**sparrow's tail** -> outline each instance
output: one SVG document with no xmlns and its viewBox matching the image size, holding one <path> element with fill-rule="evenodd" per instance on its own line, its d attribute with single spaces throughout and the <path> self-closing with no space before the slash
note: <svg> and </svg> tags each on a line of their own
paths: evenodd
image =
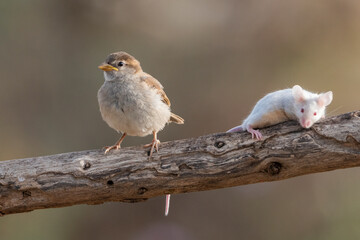
<svg viewBox="0 0 360 240">
<path fill-rule="evenodd" d="M 177 115 L 173 113 L 172 112 L 170 118 L 169 122 L 173 122 L 177 124 L 184 124 L 184 119 Z"/>
<path fill-rule="evenodd" d="M 170 196 L 172 195 L 168 194 L 166 196 L 166 201 L 165 212 L 165 216 L 168 216 L 170 204 Z"/>
</svg>

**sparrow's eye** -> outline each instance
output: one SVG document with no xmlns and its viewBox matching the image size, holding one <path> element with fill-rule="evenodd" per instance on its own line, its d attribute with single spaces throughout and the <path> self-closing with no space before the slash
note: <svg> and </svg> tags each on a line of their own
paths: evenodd
<svg viewBox="0 0 360 240">
<path fill-rule="evenodd" d="M 123 66 L 124 64 L 125 63 L 120 61 L 118 64 L 119 67 Z"/>
<path fill-rule="evenodd" d="M 315 111 L 313 115 L 316 116 L 317 114 Z"/>
<path fill-rule="evenodd" d="M 304 108 L 301 108 L 301 113 L 304 113 Z"/>
</svg>

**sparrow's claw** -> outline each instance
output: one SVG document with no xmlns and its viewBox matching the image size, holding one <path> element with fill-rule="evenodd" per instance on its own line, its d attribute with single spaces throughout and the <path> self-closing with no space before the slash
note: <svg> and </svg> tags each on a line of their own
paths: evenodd
<svg viewBox="0 0 360 240">
<path fill-rule="evenodd" d="M 117 150 L 121 148 L 120 145 L 115 145 L 111 146 L 107 146 L 102 149 L 106 149 L 105 150 L 104 154 L 107 154 L 110 150 L 114 149 Z"/>
<path fill-rule="evenodd" d="M 160 142 L 158 139 L 153 139 L 152 143 L 144 145 L 145 148 L 151 147 L 149 157 L 150 159 L 152 156 L 152 154 L 155 148 L 156 152 L 160 151 L 159 150 L 159 146 Z"/>
<path fill-rule="evenodd" d="M 150 147 L 151 147 L 149 157 L 149 159 L 151 159 L 153 151 L 154 151 L 154 147 L 158 153 L 158 151 L 160 142 L 157 138 L 157 132 L 154 131 L 153 134 L 153 138 L 152 143 L 144 145 L 145 148 Z"/>
<path fill-rule="evenodd" d="M 121 148 L 121 144 L 127 134 L 125 133 L 124 132 L 122 136 L 113 146 L 109 146 L 102 148 L 105 149 L 105 153 L 103 154 L 107 154 L 110 150 L 115 149 L 117 150 Z"/>
</svg>

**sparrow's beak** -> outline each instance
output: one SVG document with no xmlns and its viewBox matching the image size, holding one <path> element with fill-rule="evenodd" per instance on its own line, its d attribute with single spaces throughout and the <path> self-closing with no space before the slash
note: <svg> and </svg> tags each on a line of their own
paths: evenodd
<svg viewBox="0 0 360 240">
<path fill-rule="evenodd" d="M 118 68 L 112 66 L 106 63 L 101 64 L 103 65 L 98 66 L 98 68 L 104 71 L 118 71 Z"/>
</svg>

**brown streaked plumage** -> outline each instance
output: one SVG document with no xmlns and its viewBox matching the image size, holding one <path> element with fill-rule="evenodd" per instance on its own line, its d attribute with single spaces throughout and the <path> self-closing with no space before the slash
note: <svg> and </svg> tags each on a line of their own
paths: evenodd
<svg viewBox="0 0 360 240">
<path fill-rule="evenodd" d="M 144 77 L 143 81 L 151 87 L 157 90 L 160 95 L 161 95 L 162 99 L 162 101 L 168 105 L 170 108 L 171 104 L 170 101 L 164 91 L 162 86 L 156 79 L 149 75 Z"/>
<path fill-rule="evenodd" d="M 109 126 L 122 134 L 121 138 L 112 146 L 106 147 L 105 154 L 114 149 L 119 149 L 122 142 L 127 135 L 138 136 L 145 136 L 153 133 L 153 139 L 151 143 L 143 147 L 150 147 L 149 159 L 151 159 L 154 149 L 158 152 L 158 148 L 160 142 L 157 138 L 158 131 L 162 130 L 166 123 L 173 122 L 179 124 L 184 124 L 184 119 L 170 111 L 170 101 L 164 91 L 160 82 L 150 75 L 142 71 L 139 61 L 132 56 L 124 52 L 111 53 L 99 68 L 104 71 L 105 82 L 98 92 L 98 98 L 100 110 L 103 119 Z M 166 197 L 166 202 L 165 215 L 168 214 L 170 199 L 169 193 Z"/>
<path fill-rule="evenodd" d="M 105 82 L 98 92 L 98 97 L 100 109 L 103 119 L 107 122 L 110 127 L 123 134 L 119 141 L 114 145 L 106 148 L 105 154 L 113 149 L 119 149 L 121 143 L 126 135 L 139 136 L 144 136 L 153 133 L 153 140 L 151 144 L 145 146 L 151 146 L 150 155 L 151 158 L 154 148 L 158 151 L 158 147 L 157 132 L 161 130 L 167 122 L 172 122 L 183 125 L 184 121 L 180 116 L 170 112 L 170 101 L 163 89 L 163 87 L 160 82 L 150 75 L 142 71 L 139 61 L 129 54 L 125 52 L 117 52 L 109 55 L 103 64 L 98 67 L 104 71 Z M 162 102 L 157 102 L 157 98 Z"/>
</svg>

